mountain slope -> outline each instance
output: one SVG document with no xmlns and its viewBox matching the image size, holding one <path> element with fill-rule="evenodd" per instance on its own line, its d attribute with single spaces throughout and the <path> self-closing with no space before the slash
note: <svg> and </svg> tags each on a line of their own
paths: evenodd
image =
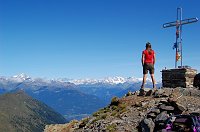
<svg viewBox="0 0 200 132">
<path fill-rule="evenodd" d="M 0 96 L 0 131 L 8 131 L 12 132 L 19 131 L 34 132 L 32 131 L 42 132 L 46 124 L 64 123 L 66 122 L 65 118 L 60 115 L 61 114 L 56 113 L 53 109 L 42 103 L 34 99 L 27 95 L 22 91 L 19 91 L 15 93 L 10 93 L 4 94 Z"/>
</svg>

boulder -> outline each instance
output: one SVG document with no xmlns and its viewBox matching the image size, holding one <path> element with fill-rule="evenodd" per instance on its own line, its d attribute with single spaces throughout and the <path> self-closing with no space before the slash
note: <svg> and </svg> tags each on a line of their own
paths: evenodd
<svg viewBox="0 0 200 132">
<path fill-rule="evenodd" d="M 164 104 L 169 105 L 169 103 L 167 99 L 162 99 L 161 98 L 160 103 Z"/>
<path fill-rule="evenodd" d="M 200 90 L 196 89 L 190 89 L 190 96 L 200 97 Z"/>
<path fill-rule="evenodd" d="M 177 102 L 177 98 L 174 98 L 171 94 L 169 98 L 168 99 L 169 104 L 170 103 Z"/>
<path fill-rule="evenodd" d="M 151 118 L 147 119 L 146 117 L 143 121 L 142 119 L 142 123 L 141 121 L 140 126 L 142 132 L 153 132 L 154 130 L 155 124 Z"/>
<path fill-rule="evenodd" d="M 187 110 L 187 108 L 186 107 L 177 102 L 174 101 L 170 103 L 174 106 L 175 110 L 174 113 L 177 114 L 183 114 L 181 113 Z"/>
<path fill-rule="evenodd" d="M 148 107 L 152 107 L 150 108 L 155 107 L 156 103 L 156 101 L 154 100 L 152 100 L 148 102 Z"/>
<path fill-rule="evenodd" d="M 187 110 L 188 109 L 184 106 L 178 103 L 176 103 L 176 108 L 181 111 L 182 111 L 182 112 Z"/>
<path fill-rule="evenodd" d="M 156 118 L 156 114 L 154 113 L 148 113 L 147 116 L 147 118 L 154 118 L 152 119 Z"/>
<path fill-rule="evenodd" d="M 163 111 L 174 111 L 174 107 L 172 106 L 167 106 L 164 104 L 160 105 L 159 108 Z"/>
<path fill-rule="evenodd" d="M 200 73 L 198 74 L 194 77 L 194 79 L 193 86 L 196 87 L 200 88 Z"/>
<path fill-rule="evenodd" d="M 200 90 L 196 88 L 185 88 L 187 89 L 182 89 L 181 93 L 185 96 L 195 96 L 200 97 Z"/>
<path fill-rule="evenodd" d="M 129 91 L 125 96 L 127 97 L 133 95 L 133 93 Z"/>
<path fill-rule="evenodd" d="M 158 98 L 163 96 L 164 90 L 163 89 L 159 89 L 155 91 L 154 96 L 154 97 Z"/>
<path fill-rule="evenodd" d="M 162 112 L 158 115 L 157 116 L 155 119 L 156 124 L 157 123 L 164 122 L 166 120 L 168 120 L 166 119 L 170 116 L 167 114 L 167 111 L 164 111 Z"/>
<path fill-rule="evenodd" d="M 153 108 L 153 110 L 152 108 L 150 112 L 152 113 L 159 114 L 160 113 L 160 109 L 156 108 Z"/>
<path fill-rule="evenodd" d="M 152 92 L 153 91 L 149 88 L 143 88 L 145 89 L 140 89 L 139 96 L 150 96 L 150 95 Z"/>
<path fill-rule="evenodd" d="M 154 131 L 158 132 L 158 131 L 163 129 L 165 126 L 165 121 L 168 119 L 169 115 L 168 116 L 167 111 L 164 111 L 162 112 L 158 115 L 157 116 L 154 121 L 155 121 L 155 130 Z"/>
<path fill-rule="evenodd" d="M 110 106 L 118 106 L 120 102 L 118 97 L 113 97 L 111 101 L 111 102 Z"/>
</svg>

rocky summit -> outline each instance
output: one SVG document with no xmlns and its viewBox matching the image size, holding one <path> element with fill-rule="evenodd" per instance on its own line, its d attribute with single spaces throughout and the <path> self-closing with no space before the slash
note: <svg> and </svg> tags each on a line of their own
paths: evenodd
<svg viewBox="0 0 200 132">
<path fill-rule="evenodd" d="M 141 95 L 141 91 L 132 92 L 128 92 L 124 97 L 120 98 L 114 97 L 111 101 L 110 105 L 96 112 L 91 116 L 83 119 L 79 121 L 74 120 L 67 124 L 59 125 L 47 125 L 44 131 L 47 132 L 108 132 L 141 132 L 158 132 L 165 128 L 165 123 L 168 118 L 172 115 L 179 115 L 181 114 L 188 115 L 192 113 L 200 113 L 200 90 L 196 88 L 174 88 L 176 89 L 168 88 L 164 88 L 153 91 L 150 89 L 144 89 Z"/>
</svg>

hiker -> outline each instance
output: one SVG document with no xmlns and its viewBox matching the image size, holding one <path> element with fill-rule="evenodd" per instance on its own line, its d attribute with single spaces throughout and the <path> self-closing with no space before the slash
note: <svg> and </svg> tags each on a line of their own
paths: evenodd
<svg viewBox="0 0 200 132">
<path fill-rule="evenodd" d="M 155 53 L 153 49 L 152 51 L 151 43 L 149 42 L 146 43 L 146 48 L 142 53 L 142 58 L 143 74 L 143 81 L 141 86 L 141 90 L 144 90 L 144 85 L 145 85 L 148 72 L 149 71 L 152 81 L 153 85 L 153 89 L 156 90 L 155 80 L 154 73 L 155 56 Z"/>
</svg>

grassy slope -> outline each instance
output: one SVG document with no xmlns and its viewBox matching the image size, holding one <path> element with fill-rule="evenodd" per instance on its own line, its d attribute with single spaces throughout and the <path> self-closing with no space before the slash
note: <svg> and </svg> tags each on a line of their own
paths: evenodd
<svg viewBox="0 0 200 132">
<path fill-rule="evenodd" d="M 20 91 L 16 93 L 11 93 L 5 94 L 0 96 L 0 131 L 24 131 L 28 132 L 31 131 L 35 131 L 39 132 L 43 130 L 46 124 L 64 123 L 66 121 L 65 120 L 60 114 L 56 113 L 50 108 L 46 105 L 34 99 L 33 99 L 27 95 L 22 91 Z"/>
</svg>

